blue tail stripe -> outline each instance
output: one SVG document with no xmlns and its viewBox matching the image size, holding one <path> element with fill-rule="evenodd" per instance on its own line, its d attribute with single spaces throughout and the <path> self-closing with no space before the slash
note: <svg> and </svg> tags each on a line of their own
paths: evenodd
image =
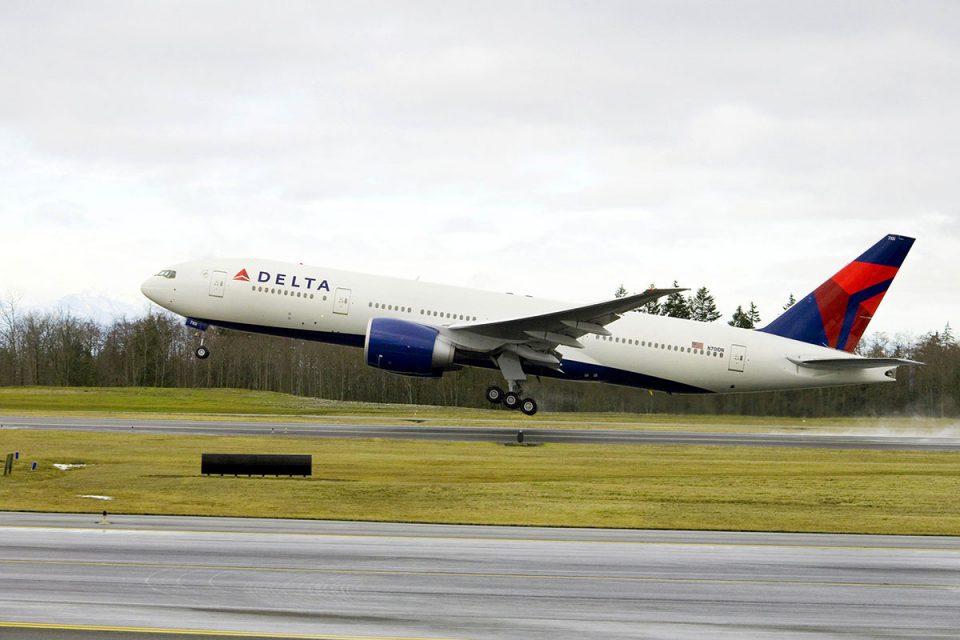
<svg viewBox="0 0 960 640">
<path fill-rule="evenodd" d="M 899 236 L 891 234 L 882 239 L 861 255 L 856 261 L 893 267 L 900 267 L 914 242 L 914 238 Z"/>
<path fill-rule="evenodd" d="M 854 294 L 850 296 L 837 344 L 837 348 L 842 349 L 847 342 L 854 323 L 856 319 L 857 313 L 860 303 L 877 295 L 886 292 L 893 280 L 891 278 Z"/>
</svg>

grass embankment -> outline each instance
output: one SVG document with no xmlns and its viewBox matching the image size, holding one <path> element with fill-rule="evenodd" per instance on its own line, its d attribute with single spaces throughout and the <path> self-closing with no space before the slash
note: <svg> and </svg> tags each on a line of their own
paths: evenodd
<svg viewBox="0 0 960 640">
<path fill-rule="evenodd" d="M 21 459 L 11 477 L 0 477 L 0 509 L 44 511 L 180 514 L 566 526 L 920 534 L 960 534 L 960 468 L 953 453 L 714 447 L 551 445 L 527 448 L 475 443 L 297 439 L 280 436 L 260 438 L 45 432 L 5 430 L 0 431 L 0 452 L 21 451 Z M 310 453 L 314 458 L 313 478 L 200 477 L 200 452 Z M 52 463 L 83 463 L 86 467 L 60 472 Z M 110 502 L 77 497 L 84 494 L 113 496 Z M 38 471 L 28 470 L 32 461 L 38 462 Z"/>
<path fill-rule="evenodd" d="M 427 423 L 468 426 L 493 426 L 509 428 L 583 428 L 749 432 L 774 430 L 792 432 L 840 431 L 850 432 L 903 431 L 934 435 L 956 425 L 956 421 L 928 418 L 828 418 L 812 419 L 753 416 L 739 416 L 554 412 L 541 412 L 532 418 L 505 410 L 347 402 L 300 397 L 287 394 L 230 389 L 0 387 L 0 415 L 74 415 L 107 417 L 170 418 L 188 417 L 192 420 L 245 420 L 288 423 L 322 420 L 326 422 L 384 424 Z"/>
</svg>

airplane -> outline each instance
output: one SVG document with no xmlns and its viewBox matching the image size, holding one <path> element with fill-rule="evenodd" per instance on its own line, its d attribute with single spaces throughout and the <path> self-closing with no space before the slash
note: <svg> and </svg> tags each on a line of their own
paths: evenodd
<svg viewBox="0 0 960 640">
<path fill-rule="evenodd" d="M 201 333 L 210 326 L 363 348 L 366 365 L 396 374 L 435 378 L 467 366 L 500 369 L 508 389 L 493 385 L 486 390 L 487 401 L 530 415 L 537 413 L 537 402 L 523 393 L 528 376 L 541 376 L 687 394 L 736 393 L 892 382 L 898 366 L 922 364 L 907 359 L 861 357 L 853 352 L 915 240 L 889 234 L 763 328 L 755 330 L 635 312 L 649 302 L 687 289 L 655 288 L 636 294 L 584 305 L 283 262 L 248 258 L 212 258 L 175 264 L 144 280 L 140 291 L 154 303 L 186 318 L 186 325 L 201 332 L 196 358 L 204 359 L 211 355 Z"/>
</svg>

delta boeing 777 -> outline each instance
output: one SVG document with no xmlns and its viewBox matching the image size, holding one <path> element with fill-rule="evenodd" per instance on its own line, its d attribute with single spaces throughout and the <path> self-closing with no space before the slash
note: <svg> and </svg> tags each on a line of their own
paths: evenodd
<svg viewBox="0 0 960 640">
<path fill-rule="evenodd" d="M 528 375 L 613 384 L 676 393 L 737 393 L 895 381 L 897 366 L 919 363 L 895 358 L 864 358 L 853 352 L 913 243 L 912 238 L 889 234 L 761 330 L 752 330 L 629 311 L 682 289 L 651 289 L 635 295 L 582 305 L 253 258 L 197 260 L 174 265 L 145 280 L 142 293 L 160 306 L 187 318 L 187 325 L 202 331 L 212 325 L 236 330 L 362 347 L 367 365 L 397 374 L 434 378 L 467 365 L 500 369 L 508 390 L 493 385 L 485 391 L 488 401 L 532 415 L 538 410 L 535 400 L 522 394 Z M 201 334 L 198 359 L 210 356 Z"/>
</svg>

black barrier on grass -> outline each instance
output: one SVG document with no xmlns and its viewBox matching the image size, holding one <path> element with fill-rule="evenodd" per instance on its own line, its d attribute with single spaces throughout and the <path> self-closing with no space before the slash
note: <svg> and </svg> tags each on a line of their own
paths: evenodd
<svg viewBox="0 0 960 640">
<path fill-rule="evenodd" d="M 202 453 L 201 474 L 206 475 L 235 475 L 312 476 L 312 455 L 256 454 L 226 454 Z"/>
</svg>

